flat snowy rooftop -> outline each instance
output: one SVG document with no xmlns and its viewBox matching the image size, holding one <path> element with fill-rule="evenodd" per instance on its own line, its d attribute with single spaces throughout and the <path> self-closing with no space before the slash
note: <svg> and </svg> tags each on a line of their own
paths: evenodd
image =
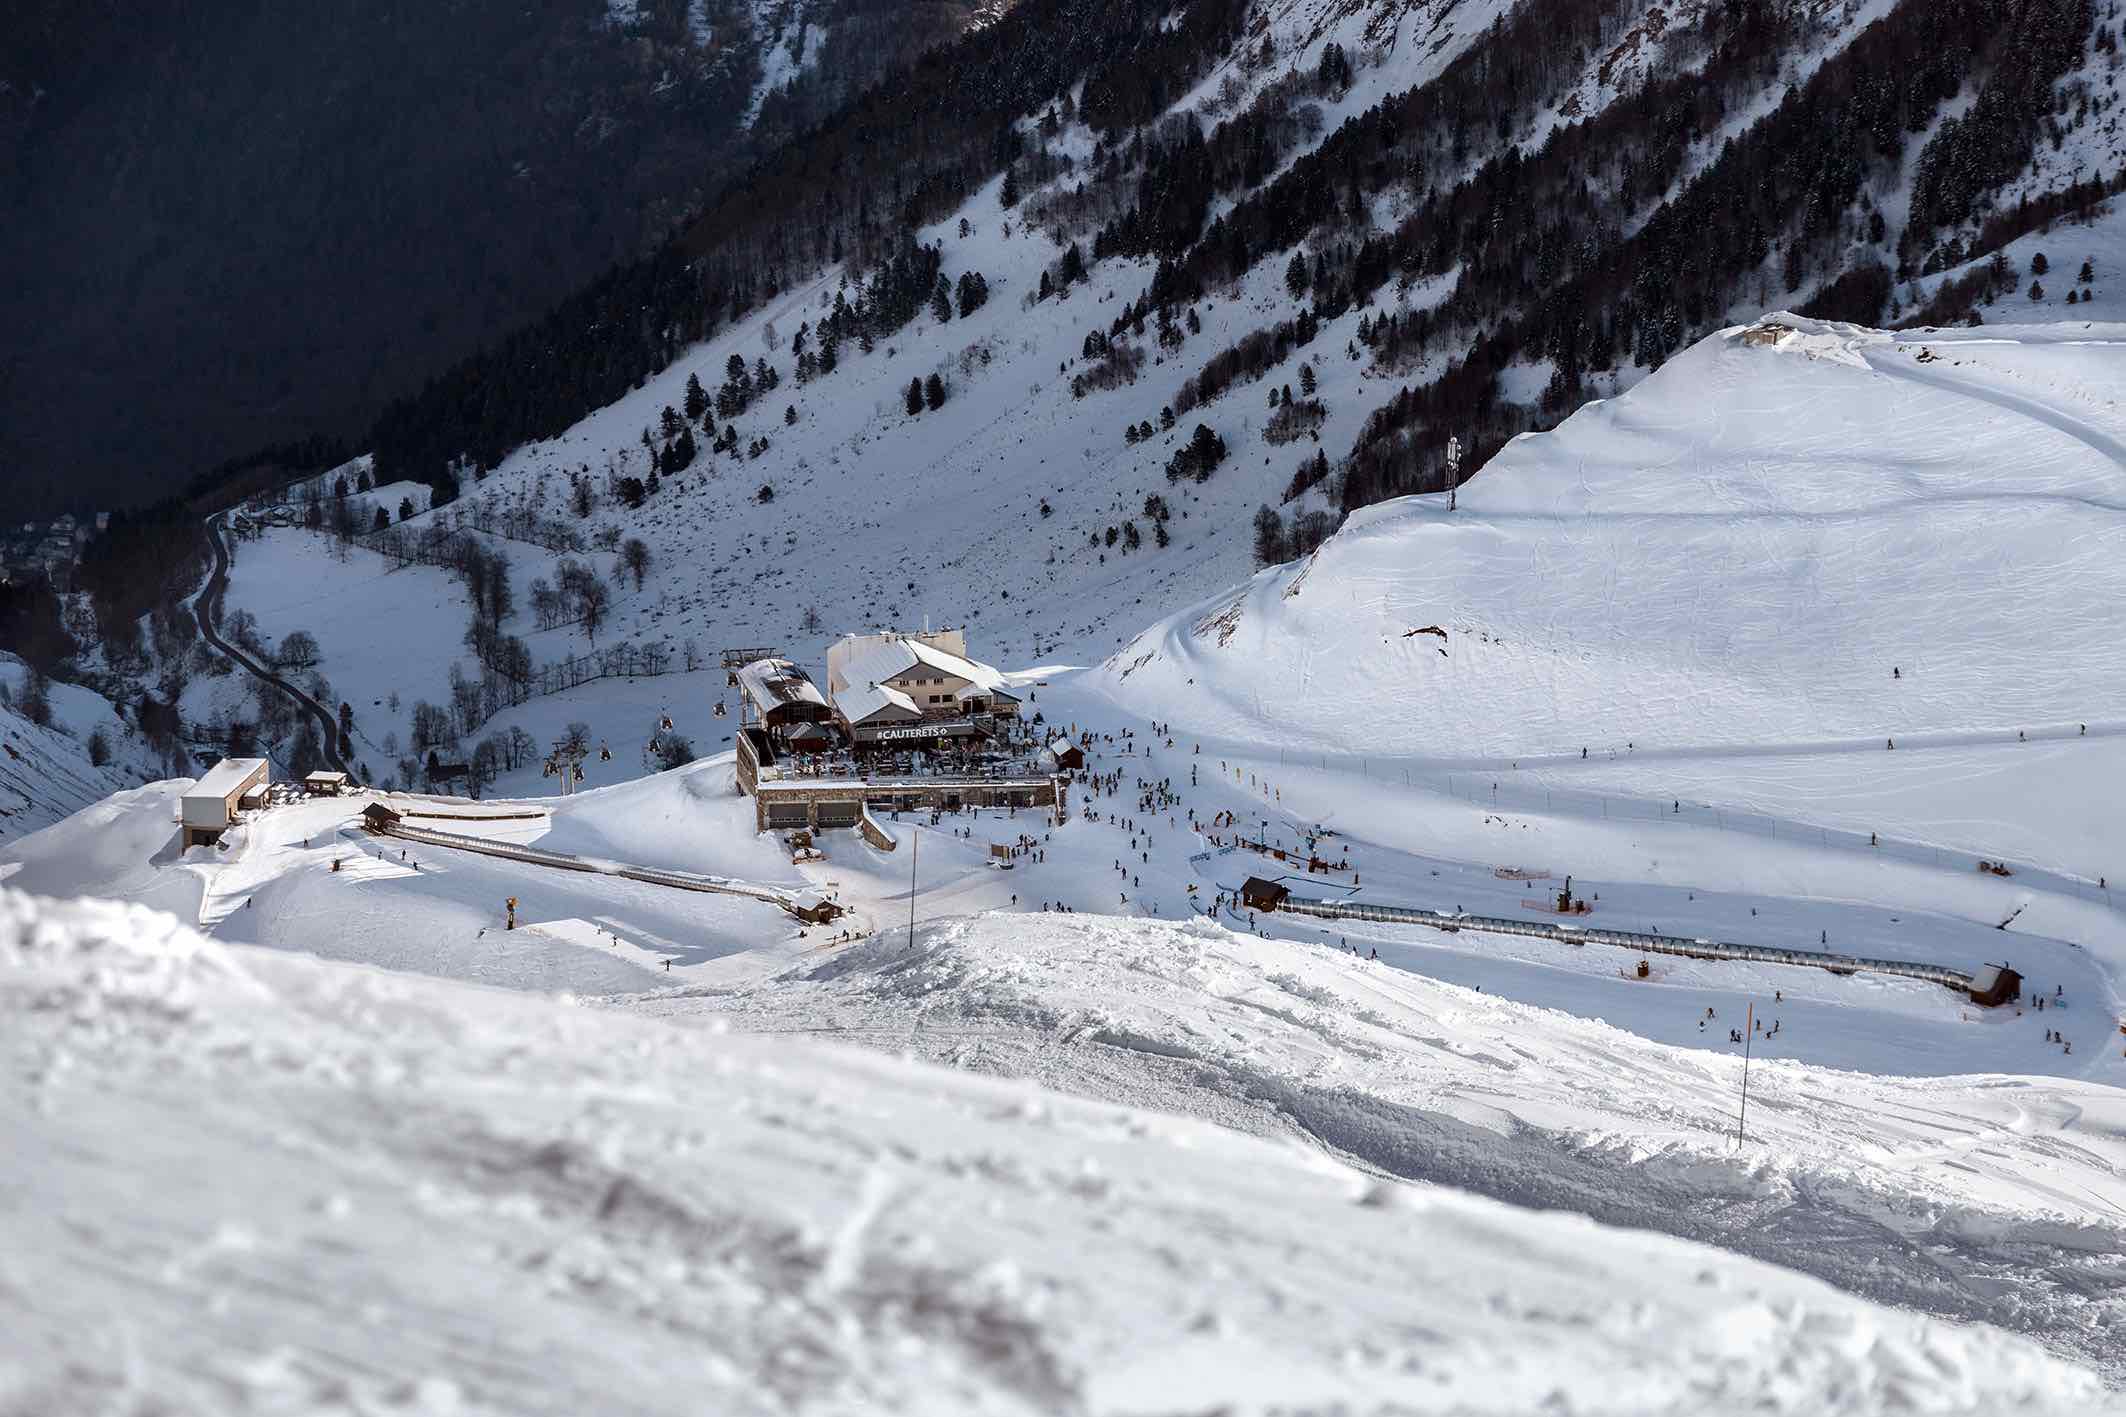
<svg viewBox="0 0 2126 1417">
<path fill-rule="evenodd" d="M 262 758 L 225 758 L 201 777 L 183 794 L 186 800 L 223 801 L 267 762 Z"/>
</svg>

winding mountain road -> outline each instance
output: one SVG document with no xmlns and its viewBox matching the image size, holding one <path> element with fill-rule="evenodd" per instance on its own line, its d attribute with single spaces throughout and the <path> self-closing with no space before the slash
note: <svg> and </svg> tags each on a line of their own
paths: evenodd
<svg viewBox="0 0 2126 1417">
<path fill-rule="evenodd" d="M 241 669 L 291 695 L 318 723 L 324 757 L 337 771 L 353 773 L 338 751 L 339 730 L 332 710 L 290 682 L 219 637 L 216 629 L 222 598 L 226 590 L 231 557 L 219 517 L 211 517 L 204 523 L 215 553 L 215 566 L 207 581 L 191 603 L 191 611 L 204 640 Z"/>
</svg>

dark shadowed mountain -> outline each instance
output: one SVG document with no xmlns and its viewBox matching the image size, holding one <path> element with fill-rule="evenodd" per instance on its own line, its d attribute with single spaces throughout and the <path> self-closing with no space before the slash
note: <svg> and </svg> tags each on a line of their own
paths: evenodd
<svg viewBox="0 0 2126 1417">
<path fill-rule="evenodd" d="M 975 10 L 959 0 L 881 8 L 861 0 L 487 0 L 287 6 L 248 0 L 205 6 L 19 0 L 0 23 L 0 402 L 0 460 L 22 513 L 151 500 L 202 467 L 268 442 L 319 432 L 357 434 L 385 401 L 658 240 L 736 168 L 936 40 L 963 30 Z"/>
</svg>

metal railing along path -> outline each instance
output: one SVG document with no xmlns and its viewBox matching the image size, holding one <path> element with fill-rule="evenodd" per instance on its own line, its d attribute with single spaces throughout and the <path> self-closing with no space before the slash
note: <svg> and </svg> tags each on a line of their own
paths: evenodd
<svg viewBox="0 0 2126 1417">
<path fill-rule="evenodd" d="M 772 904 L 801 916 L 806 908 L 796 894 L 727 878 L 703 876 L 685 872 L 586 858 L 550 850 L 400 824 L 365 827 L 370 833 L 562 870 L 614 876 L 677 889 L 742 896 Z"/>
<path fill-rule="evenodd" d="M 1275 909 L 1323 919 L 1418 925 L 1442 931 L 1466 930 L 1540 938 L 1573 945 L 1597 943 L 1643 952 L 1702 959 L 1727 960 L 1822 968 L 1840 974 L 1867 972 L 1912 978 L 1967 992 L 1972 986 L 1972 975 L 1946 966 L 1845 955 L 1834 952 L 1784 948 L 1555 923 L 1473 915 L 1411 907 L 1287 897 Z"/>
</svg>

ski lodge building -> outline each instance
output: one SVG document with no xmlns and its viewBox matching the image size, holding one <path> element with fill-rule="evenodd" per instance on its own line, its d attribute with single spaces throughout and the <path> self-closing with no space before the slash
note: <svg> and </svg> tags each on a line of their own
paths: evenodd
<svg viewBox="0 0 2126 1417">
<path fill-rule="evenodd" d="M 1062 807 L 1064 776 L 1038 745 L 1020 741 L 1020 699 L 995 668 L 970 658 L 962 630 L 847 635 L 828 650 L 825 692 L 789 660 L 760 659 L 735 670 L 742 694 L 737 773 L 741 788 L 755 798 L 757 829 L 860 826 L 867 805 L 887 810 L 956 810 L 966 807 Z"/>
<path fill-rule="evenodd" d="M 858 751 L 882 745 L 945 743 L 990 736 L 981 720 L 1018 716 L 1019 702 L 996 669 L 969 658 L 963 631 L 946 630 L 916 634 L 848 635 L 829 649 L 827 661 L 828 687 L 836 714 Z"/>
<path fill-rule="evenodd" d="M 180 816 L 183 849 L 218 843 L 226 829 L 235 822 L 238 810 L 265 806 L 269 764 L 265 758 L 225 758 L 195 782 L 181 797 Z"/>
</svg>

